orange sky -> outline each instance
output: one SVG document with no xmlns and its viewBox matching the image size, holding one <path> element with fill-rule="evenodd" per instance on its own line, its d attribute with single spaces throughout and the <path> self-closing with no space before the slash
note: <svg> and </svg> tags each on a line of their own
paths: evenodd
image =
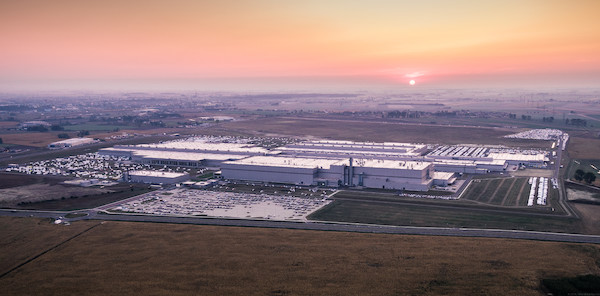
<svg viewBox="0 0 600 296">
<path fill-rule="evenodd" d="M 385 85 L 406 87 L 410 79 L 417 80 L 417 85 L 446 86 L 599 86 L 600 74 L 600 1 L 509 1 L 352 1 L 344 0 L 202 1 L 198 0 L 144 1 L 19 0 L 0 2 L 0 88 L 46 88 L 54 84 L 74 87 L 135 80 L 138 87 L 150 84 L 184 81 L 190 85 L 216 85 L 223 87 L 256 83 L 277 87 L 277 81 L 309 87 L 311 83 L 326 82 L 354 86 Z"/>
</svg>

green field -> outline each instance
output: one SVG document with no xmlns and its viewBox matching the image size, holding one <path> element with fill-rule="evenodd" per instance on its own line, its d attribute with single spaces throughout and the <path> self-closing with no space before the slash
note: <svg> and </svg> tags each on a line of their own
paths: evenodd
<svg viewBox="0 0 600 296">
<path fill-rule="evenodd" d="M 596 176 L 596 180 L 593 185 L 600 185 L 600 159 L 572 159 L 569 165 L 568 174 L 568 179 L 574 180 L 574 176 L 575 172 L 579 169 L 583 170 L 585 172 L 593 172 Z M 592 165 L 596 167 L 598 169 L 593 169 Z"/>
<path fill-rule="evenodd" d="M 496 206 L 509 207 L 523 207 L 542 210 L 551 211 L 557 214 L 565 212 L 558 202 L 558 191 L 552 188 L 551 182 L 549 185 L 547 203 L 546 207 L 535 204 L 531 207 L 527 207 L 527 204 L 531 185 L 528 184 L 528 177 L 514 177 L 512 178 L 500 178 L 474 179 L 461 197 L 462 199 L 471 200 L 482 203 Z"/>
<path fill-rule="evenodd" d="M 526 230 L 565 232 L 581 233 L 581 226 L 579 220 L 570 218 L 534 215 L 530 213 L 512 213 L 488 211 L 480 211 L 466 207 L 443 207 L 426 204 L 401 204 L 346 200 L 337 200 L 309 216 L 309 219 L 319 220 L 377 224 L 414 226 L 457 227 Z"/>
<path fill-rule="evenodd" d="M 530 184 L 527 184 L 528 178 L 524 177 L 516 178 L 499 178 L 477 179 L 473 179 L 471 183 L 467 189 L 460 198 L 481 202 L 488 204 L 511 207 L 522 206 L 526 206 L 529 193 Z"/>
</svg>

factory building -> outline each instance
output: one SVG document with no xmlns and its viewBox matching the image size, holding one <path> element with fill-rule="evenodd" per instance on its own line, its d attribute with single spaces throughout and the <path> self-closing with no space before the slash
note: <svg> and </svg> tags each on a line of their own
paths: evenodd
<svg viewBox="0 0 600 296">
<path fill-rule="evenodd" d="M 431 176 L 433 170 L 433 166 L 431 162 L 402 161 L 378 159 L 359 159 L 353 160 L 351 157 L 350 164 L 348 167 L 350 176 L 350 186 L 360 186 L 368 188 L 397 189 L 419 191 L 427 191 L 431 187 L 433 180 Z"/>
<path fill-rule="evenodd" d="M 48 144 L 48 148 L 53 149 L 60 149 L 77 146 L 86 144 L 90 144 L 95 142 L 97 141 L 91 138 L 73 138 L 60 141 L 59 141 Z"/>
<path fill-rule="evenodd" d="M 316 180 L 319 179 L 319 171 L 326 171 L 330 170 L 331 166 L 337 163 L 342 163 L 342 159 L 307 158 L 291 157 L 254 156 L 244 159 L 224 162 L 221 167 L 222 176 L 226 179 L 231 179 L 255 181 L 292 184 L 301 185 L 311 185 L 316 184 Z"/>
<path fill-rule="evenodd" d="M 434 180 L 431 176 L 433 167 L 432 163 L 425 162 L 359 159 L 348 158 L 344 159 L 265 156 L 254 156 L 244 159 L 224 162 L 221 168 L 222 176 L 227 179 L 231 179 L 303 185 L 342 186 L 356 186 L 368 188 L 401 189 L 420 191 L 427 191 L 432 185 Z M 447 183 L 452 176 L 448 174 L 439 177 L 447 176 L 447 180 L 441 181 Z"/>
<path fill-rule="evenodd" d="M 132 171 L 128 172 L 123 176 L 126 181 L 139 183 L 158 184 L 172 184 L 177 183 L 184 182 L 190 179 L 189 174 L 185 173 L 167 172 L 157 171 L 140 170 L 136 171 Z"/>
<path fill-rule="evenodd" d="M 328 140 L 326 141 L 311 141 L 292 144 L 277 148 L 277 150 L 285 154 L 304 156 L 329 157 L 350 157 L 361 158 L 384 159 L 409 159 L 421 156 L 426 149 L 426 145 L 416 144 L 400 143 L 390 142 L 382 143 L 364 142 L 334 141 Z"/>
<path fill-rule="evenodd" d="M 544 167 L 548 161 L 547 152 L 529 150 L 525 151 L 508 149 L 503 147 L 485 147 L 473 145 L 439 146 L 429 149 L 426 145 L 388 142 L 384 143 L 338 141 L 325 140 L 321 141 L 310 141 L 291 144 L 271 150 L 245 143 L 224 143 L 204 138 L 193 138 L 161 143 L 130 146 L 117 146 L 100 150 L 100 154 L 129 157 L 135 162 L 153 165 L 164 165 L 186 167 L 209 167 L 220 168 L 222 177 L 226 179 L 293 184 L 300 185 L 340 186 L 425 191 L 434 186 L 447 186 L 456 180 L 455 173 L 482 174 L 493 172 L 503 172 L 511 165 L 515 166 Z"/>
</svg>

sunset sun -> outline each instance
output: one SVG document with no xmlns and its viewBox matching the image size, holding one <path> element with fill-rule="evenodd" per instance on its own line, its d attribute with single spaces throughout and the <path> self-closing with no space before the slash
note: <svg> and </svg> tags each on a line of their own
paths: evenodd
<svg viewBox="0 0 600 296">
<path fill-rule="evenodd" d="M 411 86 L 416 84 L 415 80 L 410 80 L 409 83 Z"/>
</svg>

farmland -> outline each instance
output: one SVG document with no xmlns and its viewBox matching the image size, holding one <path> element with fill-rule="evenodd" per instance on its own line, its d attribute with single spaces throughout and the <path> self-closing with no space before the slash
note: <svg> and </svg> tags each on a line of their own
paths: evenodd
<svg viewBox="0 0 600 296">
<path fill-rule="evenodd" d="M 584 274 L 599 274 L 600 249 L 595 245 L 497 239 L 368 234 L 295 230 L 117 222 L 81 221 L 68 226 L 51 225 L 49 221 L 29 218 L 0 218 L 0 226 L 3 230 L 0 269 L 3 273 L 37 255 L 43 254 L 1 278 L 0 283 L 5 294 L 84 294 L 89 295 L 126 294 L 158 294 L 181 295 L 197 294 L 264 295 L 332 295 L 459 294 L 464 295 L 483 294 L 540 295 L 540 280 L 544 278 L 571 277 Z"/>
<path fill-rule="evenodd" d="M 383 142 L 387 141 L 415 143 L 452 144 L 470 143 L 475 144 L 503 144 L 513 146 L 550 148 L 550 143 L 542 141 L 503 138 L 503 136 L 513 132 L 495 128 L 465 127 L 458 127 L 434 125 L 409 124 L 385 122 L 378 122 L 343 120 L 333 120 L 313 118 L 308 119 L 298 118 L 284 118 L 264 118 L 253 120 L 226 123 L 221 126 L 230 130 L 253 131 L 264 134 L 273 134 L 306 137 L 322 137 L 343 140 Z"/>
</svg>

